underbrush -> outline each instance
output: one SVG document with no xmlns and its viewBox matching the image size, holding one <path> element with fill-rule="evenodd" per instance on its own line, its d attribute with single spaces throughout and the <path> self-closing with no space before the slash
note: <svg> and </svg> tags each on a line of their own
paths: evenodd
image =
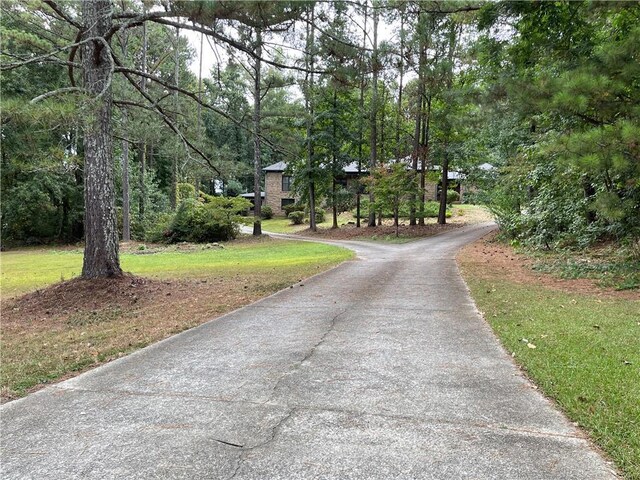
<svg viewBox="0 0 640 480">
<path fill-rule="evenodd" d="M 614 288 L 618 290 L 626 290 L 640 288 L 640 257 L 629 247 L 610 244 L 605 246 L 601 246 L 583 251 L 567 250 L 562 250 L 555 252 L 547 252 L 528 249 L 524 252 L 535 259 L 534 270 L 555 275 L 567 279 L 586 278 L 596 280 L 600 286 Z"/>
</svg>

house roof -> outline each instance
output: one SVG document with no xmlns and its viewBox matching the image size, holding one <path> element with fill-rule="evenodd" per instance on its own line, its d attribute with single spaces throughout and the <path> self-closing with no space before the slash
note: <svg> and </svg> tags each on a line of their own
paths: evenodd
<svg viewBox="0 0 640 480">
<path fill-rule="evenodd" d="M 268 172 L 284 172 L 287 167 L 287 163 L 283 161 L 264 167 L 263 171 Z M 358 174 L 358 162 L 355 161 L 347 165 L 343 169 L 346 174 Z M 448 180 L 461 180 L 465 178 L 465 175 L 456 171 L 448 171 Z M 410 156 L 400 160 L 400 161 L 407 164 L 407 168 L 411 168 L 411 160 Z M 368 166 L 363 164 L 361 166 L 360 173 L 368 173 Z M 419 160 L 418 164 L 418 168 L 422 167 Z"/>
<path fill-rule="evenodd" d="M 368 171 L 367 165 L 363 164 L 361 164 L 360 172 L 359 173 L 358 167 L 358 163 L 359 162 L 355 161 L 344 167 L 344 172 L 350 174 L 365 173 L 369 172 Z"/>
<path fill-rule="evenodd" d="M 263 171 L 268 172 L 284 172 L 287 167 L 287 162 L 281 161 L 263 168 Z M 344 173 L 358 173 L 358 162 L 352 162 L 344 167 Z M 368 171 L 366 165 L 362 164 L 360 171 L 365 173 Z"/>
<path fill-rule="evenodd" d="M 238 195 L 241 197 L 249 199 L 255 197 L 255 195 L 252 191 L 251 193 L 245 193 Z M 261 198 L 265 198 L 265 192 L 261 192 L 260 194 Z"/>
<path fill-rule="evenodd" d="M 285 171 L 287 167 L 287 163 L 283 161 L 281 161 L 263 168 L 263 171 L 268 172 L 281 172 Z"/>
</svg>

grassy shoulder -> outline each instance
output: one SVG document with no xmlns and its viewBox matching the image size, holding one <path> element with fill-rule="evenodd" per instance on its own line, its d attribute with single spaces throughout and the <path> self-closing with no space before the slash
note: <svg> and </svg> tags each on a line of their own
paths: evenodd
<svg viewBox="0 0 640 480">
<path fill-rule="evenodd" d="M 544 393 L 555 400 L 562 410 L 575 422 L 588 431 L 592 439 L 608 453 L 627 478 L 640 479 L 640 296 L 631 292 L 605 291 L 583 281 L 560 281 L 531 271 L 520 257 L 508 249 L 487 243 L 480 243 L 463 250 L 458 258 L 464 277 L 479 308 L 505 347 Z"/>
<path fill-rule="evenodd" d="M 3 400 L 19 397 L 44 384 L 58 380 L 121 356 L 252 302 L 353 257 L 353 252 L 328 245 L 263 238 L 258 240 L 251 239 L 218 246 L 200 246 L 186 245 L 130 251 L 122 254 L 122 268 L 134 274 L 115 281 L 89 282 L 78 279 L 56 284 L 63 278 L 72 278 L 81 271 L 82 253 L 78 250 L 31 249 L 2 252 L 2 343 L 0 369 L 1 395 Z"/>
</svg>

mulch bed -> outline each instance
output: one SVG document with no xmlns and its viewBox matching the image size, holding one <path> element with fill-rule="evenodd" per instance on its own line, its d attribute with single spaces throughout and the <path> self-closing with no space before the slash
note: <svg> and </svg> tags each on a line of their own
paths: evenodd
<svg viewBox="0 0 640 480">
<path fill-rule="evenodd" d="M 375 236 L 379 238 L 390 237 L 395 237 L 396 233 L 395 226 L 386 224 L 374 227 L 369 227 L 363 222 L 362 227 L 358 228 L 354 225 L 344 225 L 337 229 L 318 229 L 317 233 L 307 229 L 296 232 L 296 235 L 308 237 L 316 237 L 324 239 L 349 240 L 363 239 L 368 240 Z M 431 223 L 421 226 L 413 226 L 402 224 L 399 227 L 399 236 L 405 238 L 418 238 L 432 236 L 439 233 L 462 227 L 464 223 L 448 223 L 444 225 Z"/>
</svg>

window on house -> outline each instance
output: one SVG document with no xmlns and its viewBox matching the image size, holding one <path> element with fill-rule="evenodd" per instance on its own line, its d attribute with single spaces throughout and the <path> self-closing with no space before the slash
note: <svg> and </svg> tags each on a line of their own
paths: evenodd
<svg viewBox="0 0 640 480">
<path fill-rule="evenodd" d="M 284 209 L 285 206 L 293 204 L 296 201 L 293 199 L 288 198 L 284 198 L 282 199 L 281 200 L 281 209 Z"/>
<path fill-rule="evenodd" d="M 282 191 L 289 191 L 291 190 L 292 178 L 291 176 L 282 175 Z"/>
</svg>

